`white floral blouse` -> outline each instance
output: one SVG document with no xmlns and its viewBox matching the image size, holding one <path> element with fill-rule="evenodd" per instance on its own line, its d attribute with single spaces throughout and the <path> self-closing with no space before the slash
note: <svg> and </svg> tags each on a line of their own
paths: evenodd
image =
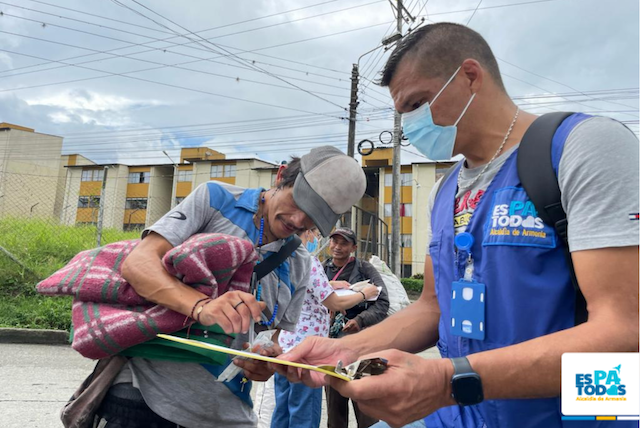
<svg viewBox="0 0 640 428">
<path fill-rule="evenodd" d="M 294 332 L 282 330 L 279 336 L 279 343 L 284 352 L 288 352 L 292 348 L 301 343 L 303 339 L 309 336 L 319 336 L 328 337 L 330 319 L 329 310 L 321 303 L 334 291 L 328 279 L 320 262 L 316 257 L 312 257 L 312 267 L 300 316 Z"/>
</svg>

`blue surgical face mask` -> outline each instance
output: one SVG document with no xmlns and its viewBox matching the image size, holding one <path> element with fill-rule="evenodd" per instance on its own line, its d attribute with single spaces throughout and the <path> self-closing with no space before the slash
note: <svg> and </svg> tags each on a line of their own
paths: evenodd
<svg viewBox="0 0 640 428">
<path fill-rule="evenodd" d="M 306 243 L 306 247 L 309 253 L 313 253 L 318 247 L 318 241 L 317 237 L 314 237 L 313 241 L 309 241 Z"/>
<path fill-rule="evenodd" d="M 404 135 L 408 137 L 410 144 L 418 150 L 418 151 L 432 160 L 447 160 L 452 159 L 457 131 L 457 125 L 468 109 L 476 94 L 473 94 L 459 117 L 453 125 L 449 126 L 442 126 L 434 124 L 431 112 L 430 105 L 434 103 L 440 95 L 456 76 L 461 67 L 458 68 L 433 99 L 430 104 L 425 102 L 422 106 L 411 112 L 402 115 Z"/>
</svg>

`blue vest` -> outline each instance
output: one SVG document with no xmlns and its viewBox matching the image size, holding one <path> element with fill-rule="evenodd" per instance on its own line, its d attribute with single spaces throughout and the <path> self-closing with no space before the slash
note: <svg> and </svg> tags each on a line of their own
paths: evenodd
<svg viewBox="0 0 640 428">
<path fill-rule="evenodd" d="M 512 345 L 572 327 L 574 323 L 575 295 L 563 246 L 552 227 L 543 223 L 520 183 L 516 163 L 517 149 L 506 161 L 490 184 L 476 208 L 466 229 L 476 239 L 471 250 L 474 260 L 474 280 L 486 285 L 485 339 L 481 341 L 451 335 L 451 305 L 452 283 L 463 277 L 464 259 L 457 263 L 454 242 L 454 205 L 460 164 L 442 185 L 434 204 L 431 223 L 433 235 L 429 250 L 432 259 L 436 293 L 441 311 L 438 347 L 443 358 L 458 357 Z M 501 427 L 542 427 L 546 428 L 575 427 L 606 427 L 609 422 L 561 421 L 560 397 L 547 399 L 491 400 L 469 407 L 452 406 L 441 409 L 424 419 L 428 427 L 490 428 Z M 566 137 L 576 124 L 589 116 L 577 113 L 564 121 L 555 134 L 552 145 L 552 160 L 556 175 Z M 638 426 L 619 422 L 613 422 L 615 427 Z"/>
</svg>

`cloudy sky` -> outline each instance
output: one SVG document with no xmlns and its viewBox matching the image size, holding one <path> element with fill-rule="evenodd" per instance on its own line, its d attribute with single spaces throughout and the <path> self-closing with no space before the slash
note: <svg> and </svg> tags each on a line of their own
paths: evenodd
<svg viewBox="0 0 640 428">
<path fill-rule="evenodd" d="M 360 55 L 378 46 L 383 37 L 395 32 L 394 12 L 388 0 L 249 0 L 238 2 L 215 0 L 9 0 L 0 2 L 0 120 L 64 137 L 64 153 L 80 153 L 97 162 L 148 163 L 170 162 L 163 150 L 176 160 L 180 147 L 207 146 L 234 156 L 257 156 L 277 162 L 321 144 L 332 144 L 346 151 L 347 122 L 351 67 Z M 486 38 L 498 59 L 509 94 L 524 108 L 537 114 L 561 109 L 614 116 L 638 133 L 639 9 L 638 0 L 405 0 L 405 5 L 417 21 L 404 24 L 405 30 L 422 22 L 466 22 Z M 372 84 L 389 54 L 380 49 L 360 59 L 359 109 L 356 141 L 378 137 L 381 131 L 392 129 L 392 109 L 387 90 Z M 421 160 L 407 148 L 403 161 Z M 46 145 L 36 146 L 41 153 L 48 153 Z"/>
</svg>

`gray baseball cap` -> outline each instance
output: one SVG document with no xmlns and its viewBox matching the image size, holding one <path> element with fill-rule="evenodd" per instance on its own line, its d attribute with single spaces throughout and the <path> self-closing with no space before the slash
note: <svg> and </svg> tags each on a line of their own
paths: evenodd
<svg viewBox="0 0 640 428">
<path fill-rule="evenodd" d="M 328 236 L 335 225 L 340 215 L 350 210 L 362 197 L 366 189 L 366 177 L 361 167 L 356 160 L 346 155 L 338 149 L 332 146 L 324 146 L 312 149 L 309 153 L 301 157 L 301 169 L 295 181 L 293 188 L 293 198 L 298 207 L 308 215 L 324 236 Z"/>
</svg>

